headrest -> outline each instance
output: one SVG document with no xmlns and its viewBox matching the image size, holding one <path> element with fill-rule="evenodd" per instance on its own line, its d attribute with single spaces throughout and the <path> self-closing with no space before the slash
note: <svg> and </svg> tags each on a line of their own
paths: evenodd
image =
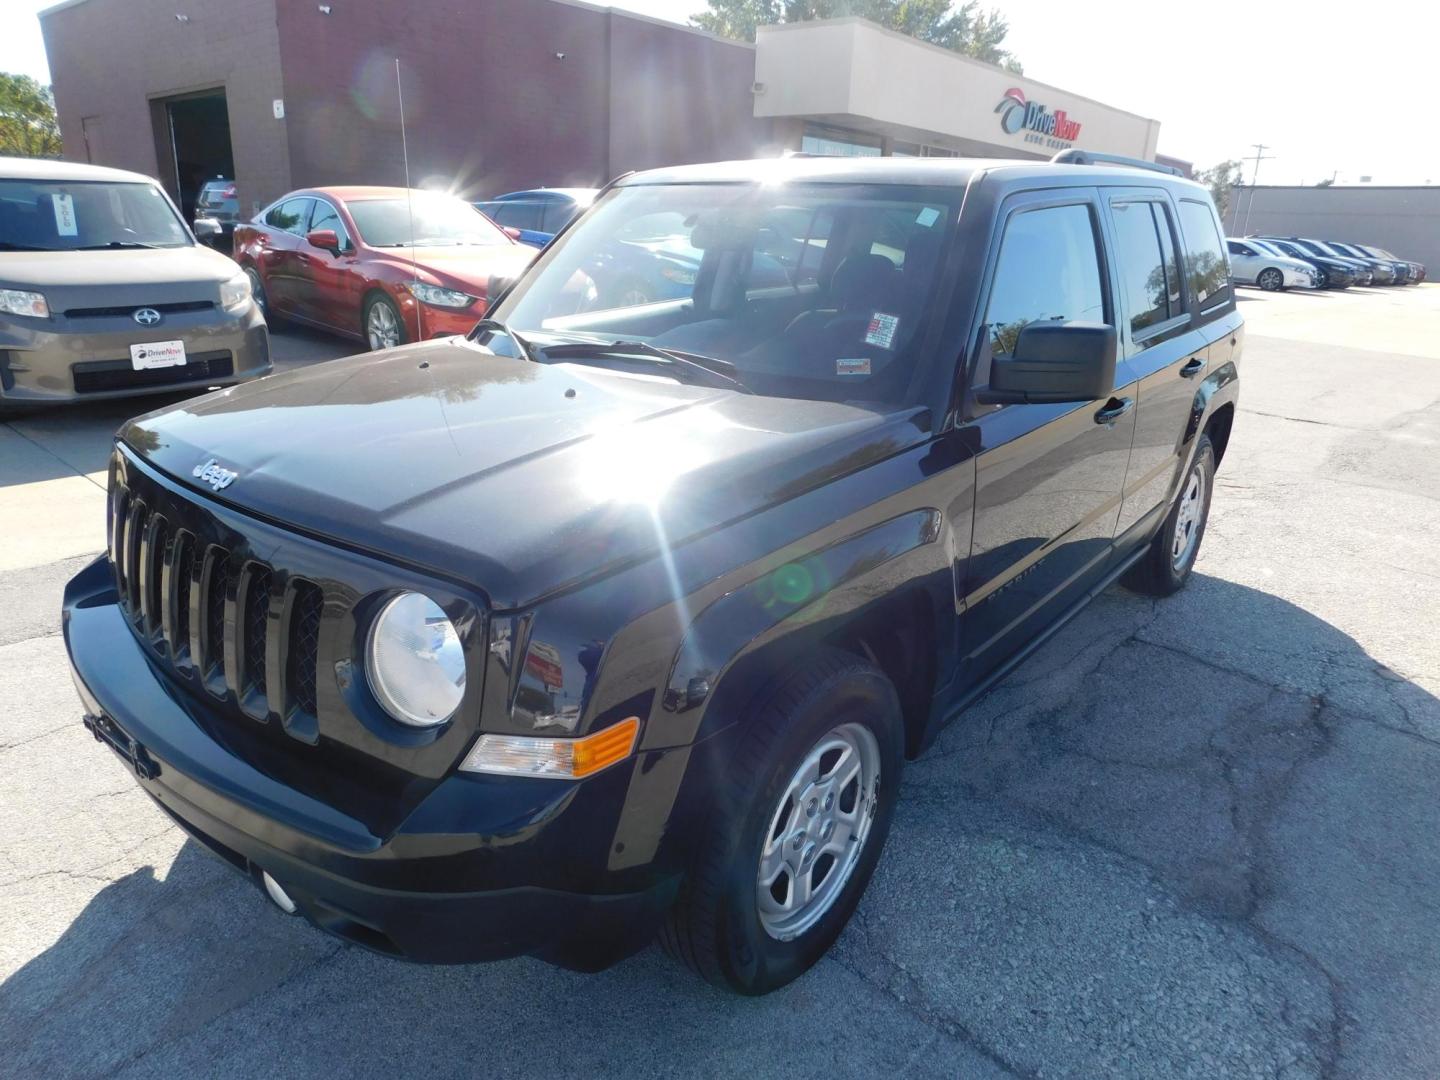
<svg viewBox="0 0 1440 1080">
<path fill-rule="evenodd" d="M 891 295 L 894 281 L 898 272 L 893 263 L 885 256 L 873 253 L 848 255 L 836 268 L 831 285 L 832 301 L 837 308 L 846 309 L 867 307 L 888 300 Z"/>
</svg>

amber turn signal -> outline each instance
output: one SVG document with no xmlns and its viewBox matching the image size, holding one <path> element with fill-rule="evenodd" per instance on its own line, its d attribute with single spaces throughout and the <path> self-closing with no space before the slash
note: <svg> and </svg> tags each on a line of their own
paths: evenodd
<svg viewBox="0 0 1440 1080">
<path fill-rule="evenodd" d="M 580 739 L 557 739 L 487 733 L 482 735 L 461 764 L 461 771 L 492 774 L 531 776 L 564 779 L 578 779 L 594 774 L 630 756 L 636 745 L 640 723 L 639 717 L 631 717 Z"/>
</svg>

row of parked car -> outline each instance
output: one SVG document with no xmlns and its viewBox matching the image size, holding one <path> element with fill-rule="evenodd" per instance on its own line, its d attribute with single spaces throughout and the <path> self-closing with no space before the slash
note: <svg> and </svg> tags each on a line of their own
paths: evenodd
<svg viewBox="0 0 1440 1080">
<path fill-rule="evenodd" d="M 1227 243 L 1233 278 L 1237 284 L 1251 284 L 1267 291 L 1277 291 L 1289 288 L 1316 289 L 1343 289 L 1355 285 L 1362 286 L 1415 285 L 1426 279 L 1425 264 L 1402 259 L 1379 247 L 1351 242 L 1325 241 L 1310 238 L 1261 235 L 1241 238 L 1229 237 Z"/>
</svg>

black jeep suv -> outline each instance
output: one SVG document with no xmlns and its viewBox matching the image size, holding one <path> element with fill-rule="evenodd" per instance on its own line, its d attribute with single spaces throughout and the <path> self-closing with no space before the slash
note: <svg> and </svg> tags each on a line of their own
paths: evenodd
<svg viewBox="0 0 1440 1080">
<path fill-rule="evenodd" d="M 882 852 L 906 760 L 1112 581 L 1157 595 L 1178 590 L 1192 571 L 1234 414 L 1242 334 L 1218 220 L 1206 189 L 1156 170 L 1074 161 L 794 159 L 677 168 L 622 178 L 556 239 L 470 334 L 328 363 L 197 399 L 129 422 L 119 434 L 110 470 L 110 549 L 67 586 L 64 631 L 88 727 L 124 759 L 148 794 L 196 841 L 250 877 L 282 909 L 372 950 L 425 962 L 459 962 L 527 954 L 594 970 L 660 936 L 672 954 L 718 985 L 759 994 L 790 981 L 821 957 L 853 911 Z M 699 253 L 682 296 L 620 306 L 602 273 L 622 245 L 634 260 L 682 247 Z"/>
</svg>

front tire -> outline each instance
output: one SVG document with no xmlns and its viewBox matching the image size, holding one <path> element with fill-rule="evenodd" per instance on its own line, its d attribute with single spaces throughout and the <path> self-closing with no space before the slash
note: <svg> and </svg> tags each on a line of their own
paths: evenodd
<svg viewBox="0 0 1440 1080">
<path fill-rule="evenodd" d="M 701 831 L 692 869 L 661 933 L 661 943 L 672 956 L 715 985 L 746 995 L 762 995 L 791 982 L 818 961 L 846 925 L 867 885 L 884 844 L 896 804 L 904 743 L 903 721 L 896 689 L 878 669 L 849 653 L 827 650 L 758 698 L 726 778 L 720 783 L 710 821 Z"/>
<path fill-rule="evenodd" d="M 404 344 L 407 340 L 406 328 L 398 308 L 386 295 L 377 293 L 369 298 L 364 307 L 363 322 L 364 338 L 371 351 L 376 351 Z"/>
<path fill-rule="evenodd" d="M 1284 285 L 1284 280 L 1282 272 L 1274 267 L 1270 267 L 1261 271 L 1257 278 L 1257 283 L 1263 291 L 1280 291 Z"/>
<path fill-rule="evenodd" d="M 250 284 L 252 296 L 268 326 L 273 329 L 279 327 L 283 321 L 271 309 L 266 291 L 262 280 L 256 269 L 252 266 L 245 266 L 244 272 Z"/>
<path fill-rule="evenodd" d="M 1173 594 L 1185 585 L 1192 571 L 1208 521 L 1216 464 L 1214 448 L 1208 434 L 1202 434 L 1197 443 L 1190 467 L 1182 481 L 1177 499 L 1151 541 L 1144 555 L 1126 575 L 1122 583 L 1134 591 L 1153 596 L 1165 596 Z"/>
</svg>

